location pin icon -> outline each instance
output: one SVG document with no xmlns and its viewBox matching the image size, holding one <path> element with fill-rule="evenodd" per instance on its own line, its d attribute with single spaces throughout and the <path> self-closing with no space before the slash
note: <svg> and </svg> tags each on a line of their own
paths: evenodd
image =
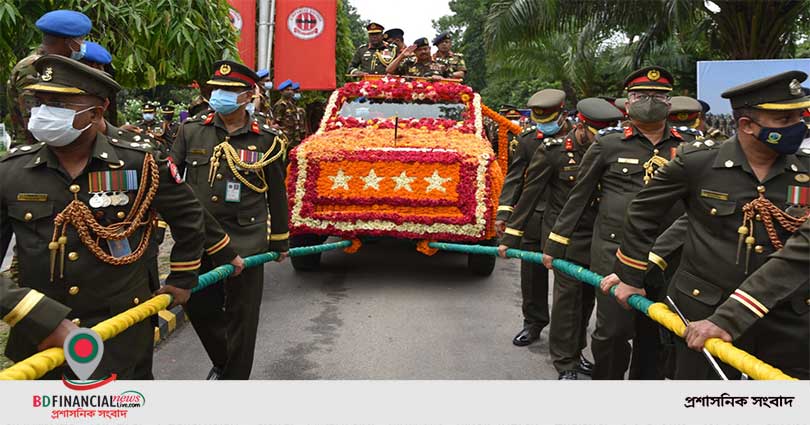
<svg viewBox="0 0 810 425">
<path fill-rule="evenodd" d="M 92 329 L 84 328 L 78 328 L 70 332 L 65 340 L 63 347 L 65 358 L 70 368 L 77 376 L 81 380 L 88 380 L 97 367 L 103 355 L 103 342 L 99 334 Z"/>
</svg>

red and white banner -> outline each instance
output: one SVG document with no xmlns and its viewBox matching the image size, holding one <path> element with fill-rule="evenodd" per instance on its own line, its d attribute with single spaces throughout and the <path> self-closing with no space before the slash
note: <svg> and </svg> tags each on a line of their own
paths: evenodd
<svg viewBox="0 0 810 425">
<path fill-rule="evenodd" d="M 232 7 L 229 16 L 231 23 L 237 30 L 239 34 L 237 45 L 240 58 L 243 64 L 255 70 L 256 62 L 256 53 L 257 49 L 256 42 L 256 0 L 229 0 L 229 3 Z"/>
<path fill-rule="evenodd" d="M 336 0 L 277 0 L 276 9 L 274 39 L 274 82 L 275 86 L 288 79 L 299 82 L 303 90 L 333 90 L 336 86 L 335 63 L 336 29 L 336 21 L 337 5 Z"/>
</svg>

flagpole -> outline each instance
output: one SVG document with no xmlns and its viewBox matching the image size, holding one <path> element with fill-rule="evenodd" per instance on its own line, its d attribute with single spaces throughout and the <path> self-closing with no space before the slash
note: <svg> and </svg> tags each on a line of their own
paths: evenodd
<svg viewBox="0 0 810 425">
<path fill-rule="evenodd" d="M 270 70 L 273 58 L 273 50 L 274 32 L 275 22 L 276 0 L 270 0 L 269 26 L 269 30 L 267 36 L 267 54 L 265 59 L 264 68 Z"/>
<path fill-rule="evenodd" d="M 269 1 L 271 0 L 259 0 L 259 11 L 258 34 L 258 59 L 256 65 L 256 69 L 262 69 L 266 62 L 268 36 L 267 35 L 268 31 Z"/>
</svg>

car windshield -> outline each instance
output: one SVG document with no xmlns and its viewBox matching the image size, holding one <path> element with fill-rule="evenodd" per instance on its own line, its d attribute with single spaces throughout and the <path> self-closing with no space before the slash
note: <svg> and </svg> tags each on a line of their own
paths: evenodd
<svg viewBox="0 0 810 425">
<path fill-rule="evenodd" d="M 345 118 L 353 117 L 360 120 L 379 119 L 386 119 L 395 117 L 412 119 L 435 118 L 463 121 L 466 108 L 465 104 L 455 103 L 419 103 L 405 102 L 388 99 L 377 99 L 359 98 L 350 102 L 346 102 L 337 114 Z"/>
</svg>

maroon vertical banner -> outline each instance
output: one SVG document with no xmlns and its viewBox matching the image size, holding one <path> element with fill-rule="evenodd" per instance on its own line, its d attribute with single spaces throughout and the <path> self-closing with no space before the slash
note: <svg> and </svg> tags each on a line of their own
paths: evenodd
<svg viewBox="0 0 810 425">
<path fill-rule="evenodd" d="M 337 0 L 277 0 L 274 35 L 274 80 L 276 86 L 283 81 L 290 79 L 300 83 L 303 90 L 331 90 L 336 87 L 335 62 Z"/>
<path fill-rule="evenodd" d="M 238 50 L 241 61 L 250 68 L 255 69 L 256 65 L 256 53 L 257 49 L 256 42 L 256 0 L 229 0 L 229 3 L 232 7 L 230 11 L 229 16 L 231 23 L 237 30 L 239 34 L 237 45 Z"/>
</svg>

